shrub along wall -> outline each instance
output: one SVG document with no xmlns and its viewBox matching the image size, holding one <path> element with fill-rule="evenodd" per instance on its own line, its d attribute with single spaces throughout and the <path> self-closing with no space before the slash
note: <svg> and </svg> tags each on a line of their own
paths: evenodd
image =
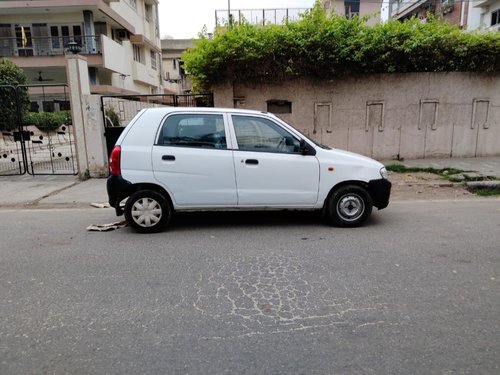
<svg viewBox="0 0 500 375">
<path fill-rule="evenodd" d="M 463 32 L 456 27 L 431 18 L 425 24 L 414 18 L 403 22 L 394 20 L 371 27 L 366 24 L 366 19 L 349 19 L 337 15 L 327 16 L 318 1 L 314 8 L 303 15 L 300 21 L 288 23 L 284 26 L 270 25 L 262 26 L 243 23 L 230 27 L 216 29 L 212 39 L 202 33 L 195 47 L 183 54 L 184 66 L 198 87 L 208 88 L 212 85 L 235 81 L 242 82 L 281 82 L 290 78 L 305 77 L 326 80 L 349 76 L 353 74 L 419 72 L 449 72 L 456 71 L 479 72 L 500 72 L 500 32 L 483 33 Z"/>
</svg>

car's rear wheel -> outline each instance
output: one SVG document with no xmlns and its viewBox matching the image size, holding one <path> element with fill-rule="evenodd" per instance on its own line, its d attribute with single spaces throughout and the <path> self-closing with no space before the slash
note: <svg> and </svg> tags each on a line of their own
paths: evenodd
<svg viewBox="0 0 500 375">
<path fill-rule="evenodd" d="M 132 194 L 127 200 L 124 213 L 127 221 L 130 226 L 138 232 L 145 233 L 151 233 L 163 230 L 170 222 L 172 214 L 172 209 L 169 201 L 161 194 L 152 190 L 141 190 Z"/>
<path fill-rule="evenodd" d="M 328 202 L 327 211 L 328 217 L 331 224 L 344 227 L 355 227 L 360 226 L 364 223 L 371 213 L 373 204 L 370 194 L 363 187 L 354 185 L 347 185 L 339 188 L 332 194 Z"/>
</svg>

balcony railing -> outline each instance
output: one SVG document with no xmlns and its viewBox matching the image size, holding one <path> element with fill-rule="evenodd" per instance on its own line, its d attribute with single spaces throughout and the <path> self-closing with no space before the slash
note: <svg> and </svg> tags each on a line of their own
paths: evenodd
<svg viewBox="0 0 500 375">
<path fill-rule="evenodd" d="M 283 24 L 288 21 L 289 22 L 297 21 L 300 19 L 300 15 L 310 8 L 284 8 L 280 9 L 276 8 L 277 9 L 230 9 L 230 15 L 228 18 L 228 9 L 215 11 L 216 24 L 220 26 L 228 23 L 229 19 L 231 22 L 241 22 L 244 20 L 249 23 L 254 24 L 260 24 L 264 25 L 268 23 L 278 25 Z"/>
<path fill-rule="evenodd" d="M 86 36 L 64 37 L 30 37 L 21 38 L 17 37 L 0 37 L 0 57 L 49 56 L 63 55 L 69 53 L 68 48 L 68 43 L 75 41 L 81 48 L 81 54 L 101 54 L 101 40 L 100 36 Z"/>
</svg>

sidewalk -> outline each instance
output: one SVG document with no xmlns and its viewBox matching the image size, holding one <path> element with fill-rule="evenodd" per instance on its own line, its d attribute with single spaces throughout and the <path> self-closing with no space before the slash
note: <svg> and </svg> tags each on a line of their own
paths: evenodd
<svg viewBox="0 0 500 375">
<path fill-rule="evenodd" d="M 68 207 L 89 207 L 91 203 L 106 203 L 108 200 L 106 189 L 106 179 L 90 179 L 86 181 L 81 181 L 77 176 L 38 176 L 25 175 L 21 176 L 4 176 L 0 177 L 0 208 L 19 207 L 29 208 L 32 207 L 47 208 Z"/>
<path fill-rule="evenodd" d="M 72 207 L 88 207 L 93 203 L 107 203 L 106 179 L 92 179 L 85 181 L 80 181 L 76 176 L 38 176 L 25 175 L 21 176 L 0 176 L 0 208 L 28 208 L 32 207 L 45 208 Z M 385 161 L 384 164 L 402 164 L 408 167 L 455 168 L 469 171 L 473 171 L 486 176 L 494 176 L 500 179 L 500 157 L 449 159 L 433 159 L 394 161 Z"/>
</svg>

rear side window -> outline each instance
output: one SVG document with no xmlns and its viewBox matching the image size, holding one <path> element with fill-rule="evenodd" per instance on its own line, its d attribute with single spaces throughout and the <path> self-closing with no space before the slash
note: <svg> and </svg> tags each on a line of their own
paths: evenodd
<svg viewBox="0 0 500 375">
<path fill-rule="evenodd" d="M 227 147 L 223 116 L 214 114 L 179 114 L 167 117 L 162 126 L 160 138 L 158 143 L 162 145 L 172 146 L 205 148 L 226 149 Z"/>
</svg>

